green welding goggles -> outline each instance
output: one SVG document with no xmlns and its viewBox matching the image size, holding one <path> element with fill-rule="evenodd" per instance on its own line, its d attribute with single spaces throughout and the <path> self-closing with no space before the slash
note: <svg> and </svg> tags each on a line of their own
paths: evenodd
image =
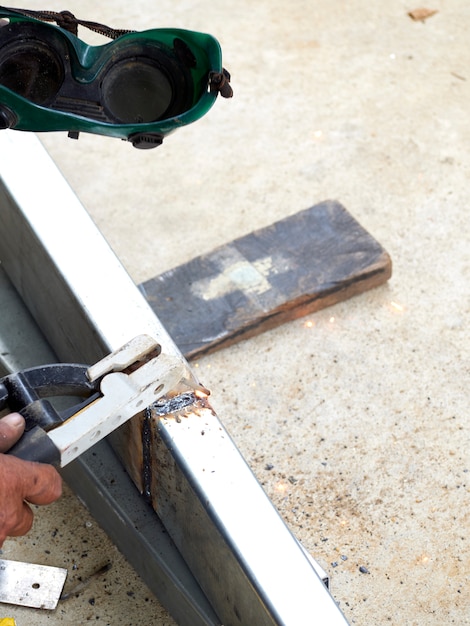
<svg viewBox="0 0 470 626">
<path fill-rule="evenodd" d="M 77 138 L 80 132 L 94 133 L 128 140 L 137 148 L 151 148 L 161 144 L 164 137 L 182 126 L 198 120 L 210 109 L 219 93 L 224 97 L 231 97 L 230 76 L 223 68 L 219 43 L 211 35 L 180 29 L 156 29 L 139 32 L 116 30 L 97 23 L 79 20 L 69 12 L 33 11 L 0 7 L 0 129 L 8 128 L 26 131 L 68 131 L 70 137 Z M 113 39 L 109 43 L 92 47 L 77 37 L 78 24 Z"/>
</svg>

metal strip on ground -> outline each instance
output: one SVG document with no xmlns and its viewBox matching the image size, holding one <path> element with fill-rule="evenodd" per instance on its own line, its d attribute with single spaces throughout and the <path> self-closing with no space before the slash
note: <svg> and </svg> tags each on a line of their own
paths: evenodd
<svg viewBox="0 0 470 626">
<path fill-rule="evenodd" d="M 67 574 L 67 569 L 36 564 L 0 559 L 0 603 L 5 603 L 34 608 L 51 610 L 55 609 L 60 598 Z"/>
</svg>

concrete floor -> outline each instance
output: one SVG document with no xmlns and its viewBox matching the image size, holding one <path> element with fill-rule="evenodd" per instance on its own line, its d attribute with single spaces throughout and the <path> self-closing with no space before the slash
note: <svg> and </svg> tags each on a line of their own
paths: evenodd
<svg viewBox="0 0 470 626">
<path fill-rule="evenodd" d="M 140 152 L 116 140 L 87 136 L 74 143 L 62 135 L 40 137 L 136 282 L 148 279 L 216 246 L 328 198 L 338 199 L 389 251 L 395 267 L 390 284 L 198 361 L 201 381 L 213 390 L 213 404 L 248 462 L 294 533 L 331 575 L 332 592 L 351 624 L 410 625 L 470 624 L 470 533 L 468 423 L 470 264 L 468 229 L 470 117 L 470 4 L 465 0 L 434 0 L 428 5 L 439 12 L 424 22 L 414 22 L 406 13 L 417 6 L 408 0 L 316 0 L 238 2 L 232 5 L 219 0 L 97 3 L 87 0 L 49 1 L 46 9 L 68 9 L 81 17 L 127 28 L 175 26 L 210 32 L 220 40 L 236 96 L 231 101 L 220 100 L 203 120 L 178 132 L 154 152 Z M 111 555 L 114 567 L 105 577 L 93 579 L 85 591 L 48 614 L 26 609 L 1 610 L 21 624 L 111 624 L 168 626 L 173 623 L 72 495 L 67 492 L 61 501 L 39 512 L 32 535 L 5 544 L 3 558 L 21 558 L 69 567 L 69 577 L 88 575 Z M 27 8 L 44 8 L 44 2 L 30 0 Z"/>
</svg>

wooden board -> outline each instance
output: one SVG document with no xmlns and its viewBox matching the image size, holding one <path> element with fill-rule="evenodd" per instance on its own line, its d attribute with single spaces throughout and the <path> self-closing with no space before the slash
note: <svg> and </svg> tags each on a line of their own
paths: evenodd
<svg viewBox="0 0 470 626">
<path fill-rule="evenodd" d="M 235 240 L 143 283 L 140 287 L 156 314 L 186 358 L 195 358 L 262 332 L 285 322 L 308 314 L 384 283 L 391 275 L 391 259 L 381 245 L 336 201 L 325 201 L 301 212 Z"/>
</svg>

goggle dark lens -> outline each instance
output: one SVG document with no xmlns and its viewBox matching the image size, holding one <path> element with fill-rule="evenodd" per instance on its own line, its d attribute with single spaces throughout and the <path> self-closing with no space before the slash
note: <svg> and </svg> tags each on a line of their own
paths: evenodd
<svg viewBox="0 0 470 626">
<path fill-rule="evenodd" d="M 2 49 L 0 57 L 0 83 L 19 95 L 28 99 L 34 103 L 41 105 L 46 104 L 53 99 L 62 84 L 64 77 L 63 64 L 52 49 L 39 41 L 29 41 L 6 46 Z"/>
<path fill-rule="evenodd" d="M 164 137 L 175 130 L 200 118 L 210 109 L 219 93 L 225 97 L 231 97 L 230 76 L 222 67 L 220 45 L 211 35 L 186 30 L 166 28 L 142 31 L 116 30 L 103 25 L 77 19 L 69 12 L 13 10 L 0 7 L 0 129 L 8 128 L 35 132 L 66 131 L 75 138 L 83 131 L 129 140 L 134 146 L 145 148 L 160 145 Z M 79 24 L 112 39 L 107 44 L 90 46 L 75 35 Z M 44 22 L 57 21 L 57 26 Z"/>
<path fill-rule="evenodd" d="M 112 66 L 102 81 L 103 102 L 112 117 L 120 123 L 147 123 L 161 119 L 169 108 L 173 100 L 173 91 L 171 82 L 165 72 L 147 59 L 133 58 L 135 59 L 125 59 Z"/>
</svg>

